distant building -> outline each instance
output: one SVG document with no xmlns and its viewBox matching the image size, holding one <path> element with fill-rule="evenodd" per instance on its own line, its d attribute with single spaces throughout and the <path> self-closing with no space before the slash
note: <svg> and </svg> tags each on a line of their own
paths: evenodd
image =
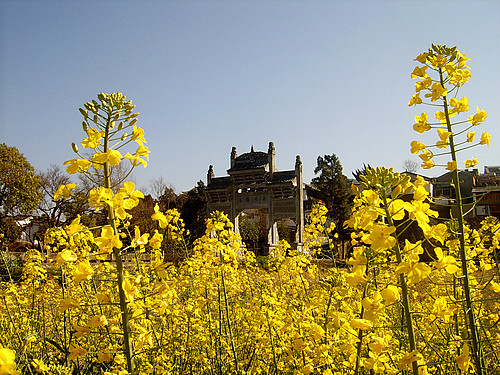
<svg viewBox="0 0 500 375">
<path fill-rule="evenodd" d="M 474 179 L 474 187 L 472 191 L 476 205 L 474 210 L 475 216 L 494 216 L 500 219 L 500 166 L 485 166 L 483 174 L 476 175 Z"/>
<path fill-rule="evenodd" d="M 296 232 L 296 243 L 298 247 L 302 246 L 305 212 L 312 206 L 313 196 L 317 196 L 318 191 L 303 182 L 302 164 L 300 156 L 296 157 L 295 168 L 291 170 L 278 171 L 276 167 L 275 145 L 270 141 L 267 153 L 254 150 L 253 145 L 251 151 L 238 156 L 234 146 L 230 155 L 230 167 L 227 171 L 228 175 L 216 178 L 212 164 L 208 169 L 206 186 L 204 190 L 209 211 L 217 210 L 226 213 L 235 225 L 235 230 L 238 231 L 238 217 L 246 210 L 259 211 L 265 219 L 265 226 L 268 233 L 268 243 L 271 247 L 279 242 L 277 225 L 280 220 L 294 220 Z"/>
<path fill-rule="evenodd" d="M 480 216 L 493 216 L 500 217 L 500 166 L 485 166 L 483 175 L 477 169 L 460 171 L 459 176 L 460 190 L 463 203 L 464 218 L 470 218 Z M 453 174 L 448 172 L 432 180 L 434 202 L 443 204 L 450 205 L 449 217 L 456 217 L 457 213 L 453 205 L 456 198 L 455 190 L 453 184 Z"/>
<path fill-rule="evenodd" d="M 18 227 L 22 228 L 22 231 L 19 240 L 32 243 L 36 240 L 36 235 L 40 228 L 39 221 L 37 217 L 24 215 L 22 216 L 18 216 L 15 218 L 15 222 Z"/>
</svg>

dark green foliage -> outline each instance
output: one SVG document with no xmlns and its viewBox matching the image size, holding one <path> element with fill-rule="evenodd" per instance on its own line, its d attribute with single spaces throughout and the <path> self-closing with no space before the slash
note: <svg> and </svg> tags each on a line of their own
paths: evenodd
<svg viewBox="0 0 500 375">
<path fill-rule="evenodd" d="M 343 227 L 344 222 L 349 218 L 351 211 L 352 191 L 346 176 L 343 175 L 341 163 L 335 154 L 319 156 L 317 160 L 317 166 L 313 172 L 318 176 L 312 179 L 311 184 L 319 190 L 324 197 L 326 206 L 328 210 L 328 217 L 335 223 L 336 227 L 335 231 L 341 240 L 348 240 L 350 233 L 347 229 Z"/>
<path fill-rule="evenodd" d="M 7 245 L 17 239 L 19 231 L 13 218 L 17 215 L 28 214 L 35 210 L 38 206 L 42 198 L 42 194 L 40 190 L 40 181 L 33 168 L 23 155 L 14 147 L 10 147 L 3 143 L 0 146 L 0 234 L 2 234 L 2 242 Z"/>
<path fill-rule="evenodd" d="M 40 181 L 33 168 L 23 155 L 14 147 L 10 147 L 3 143 L 0 146 L 0 218 L 21 214 L 28 214 L 37 208 L 42 198 L 42 194 L 40 190 Z"/>
</svg>

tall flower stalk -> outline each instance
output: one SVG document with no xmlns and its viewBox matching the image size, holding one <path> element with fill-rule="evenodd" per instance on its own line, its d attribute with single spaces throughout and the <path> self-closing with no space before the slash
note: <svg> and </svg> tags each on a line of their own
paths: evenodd
<svg viewBox="0 0 500 375">
<path fill-rule="evenodd" d="M 128 305 L 124 287 L 124 270 L 120 248 L 115 246 L 113 249 L 113 256 L 116 263 L 118 291 L 122 322 L 123 329 L 124 353 L 127 363 L 128 372 L 133 375 L 134 373 L 133 354 L 133 350 L 131 342 Z M 103 140 L 103 152 L 106 153 L 109 151 L 109 141 L 113 112 L 108 112 L 105 124 L 105 132 Z M 113 236 L 119 235 L 118 228 L 117 230 L 115 213 L 113 207 L 110 203 L 106 203 L 108 223 L 111 227 L 113 232 Z M 109 161 L 107 160 L 103 164 L 104 184 L 104 189 L 110 189 L 112 187 Z"/>
<path fill-rule="evenodd" d="M 126 210 L 134 207 L 143 194 L 134 190 L 133 183 L 127 182 L 118 190 L 119 187 L 135 166 L 142 165 L 146 166 L 149 152 L 145 145 L 144 131 L 136 126 L 138 113 L 133 113 L 134 105 L 120 93 L 106 94 L 100 93 L 98 97 L 99 102 L 94 100 L 85 104 L 85 109 L 79 109 L 84 118 L 82 125 L 87 137 L 80 143 L 83 147 L 93 150 L 93 155 L 89 158 L 73 159 L 64 163 L 69 173 L 81 173 L 97 185 L 90 193 L 89 202 L 96 210 L 104 208 L 107 214 L 107 224 L 102 228 L 101 235 L 95 240 L 100 249 L 97 257 L 105 258 L 108 254 L 112 254 L 116 267 L 118 293 L 123 333 L 123 353 L 126 360 L 128 374 L 134 374 L 134 354 L 131 337 L 130 316 L 127 293 L 131 291 L 130 283 L 126 280 L 122 256 L 122 243 L 120 239 L 119 225 L 126 222 L 130 215 Z M 113 168 L 126 159 L 130 160 L 130 168 L 120 180 L 112 179 Z M 139 145 L 134 154 L 127 153 L 123 157 L 119 150 L 134 141 Z M 80 156 L 77 145 L 73 142 L 73 150 Z M 132 131 L 128 134 L 125 130 Z M 115 195 L 114 190 L 118 191 Z"/>
<path fill-rule="evenodd" d="M 422 274 L 428 273 L 428 266 L 419 263 L 418 258 L 412 257 L 406 246 L 403 252 L 400 246 L 399 235 L 404 232 L 407 220 L 398 225 L 395 220 L 401 220 L 416 210 L 414 205 L 419 205 L 420 199 L 413 194 L 414 200 L 410 203 L 403 202 L 402 197 L 414 191 L 418 191 L 418 187 L 410 183 L 408 177 L 396 173 L 389 169 L 384 168 L 368 169 L 358 176 L 363 192 L 355 189 L 356 197 L 355 204 L 358 208 L 348 222 L 355 230 L 364 230 L 364 234 L 360 235 L 360 242 L 371 247 L 357 246 L 353 256 L 347 263 L 353 265 L 353 273 L 358 273 L 357 277 L 352 277 L 349 282 L 357 284 L 372 282 L 372 300 L 367 298 L 367 284 L 363 288 L 362 303 L 374 311 L 381 309 L 375 301 L 375 296 L 378 292 L 382 299 L 390 294 L 390 290 L 383 294 L 378 289 L 376 278 L 357 271 L 366 267 L 371 263 L 376 263 L 373 272 L 381 272 L 383 263 L 390 264 L 391 257 L 397 263 L 396 272 L 401 290 L 400 302 L 403 308 L 401 320 L 406 331 L 404 336 L 408 344 L 409 359 L 404 366 L 411 363 L 413 375 L 419 375 L 419 358 L 415 330 L 410 300 L 411 292 L 408 285 L 409 278 L 414 284 L 420 282 L 423 277 L 414 278 L 413 270 L 417 268 L 423 270 Z M 358 357 L 360 356 L 362 333 L 361 328 L 359 332 Z M 372 324 L 377 322 L 372 311 Z M 359 316 L 363 318 L 364 308 Z M 358 369 L 358 361 L 355 368 Z"/>
<path fill-rule="evenodd" d="M 413 128 L 420 134 L 433 128 L 437 129 L 440 140 L 434 145 L 426 145 L 414 140 L 411 145 L 412 153 L 419 153 L 423 161 L 422 168 L 429 169 L 436 166 L 434 156 L 448 156 L 451 160 L 442 165 L 452 174 L 453 187 L 455 194 L 454 204 L 458 226 L 459 254 L 462 276 L 463 291 L 465 296 L 465 304 L 464 308 L 468 323 L 469 336 L 476 370 L 478 374 L 485 374 L 486 368 L 479 333 L 469 272 L 469 264 L 472 260 L 467 253 L 465 236 L 466 226 L 464 221 L 463 200 L 460 183 L 457 152 L 477 145 L 489 145 L 491 136 L 487 133 L 483 133 L 479 142 L 474 143 L 476 131 L 469 131 L 486 120 L 487 113 L 478 107 L 475 115 L 469 116 L 467 120 L 452 122 L 452 117 L 469 111 L 469 99 L 465 97 L 457 99 L 459 90 L 469 79 L 471 75 L 467 63 L 469 59 L 455 47 L 451 48 L 445 46 L 433 45 L 427 52 L 422 53 L 415 59 L 424 66 L 414 68 L 411 78 L 422 78 L 416 84 L 416 93 L 411 99 L 408 105 L 441 103 L 442 111 L 435 112 L 435 117 L 438 123 L 429 123 L 427 112 L 415 117 L 416 121 Z M 475 158 L 464 161 L 466 168 L 474 167 L 479 161 Z M 421 92 L 428 92 L 424 95 L 431 103 L 424 103 L 420 96 Z M 427 68 L 435 72 L 438 78 L 433 78 L 427 74 Z M 458 137 L 466 133 L 466 139 L 461 143 Z M 433 153 L 432 148 L 445 151 Z"/>
</svg>

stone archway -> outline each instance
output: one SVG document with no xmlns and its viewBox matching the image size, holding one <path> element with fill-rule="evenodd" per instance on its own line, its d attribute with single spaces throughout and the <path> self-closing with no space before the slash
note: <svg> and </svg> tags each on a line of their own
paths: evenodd
<svg viewBox="0 0 500 375">
<path fill-rule="evenodd" d="M 209 211 L 223 211 L 229 216 L 235 225 L 235 231 L 239 228 L 238 222 L 240 213 L 246 210 L 256 209 L 266 213 L 266 219 L 267 243 L 268 247 L 277 245 L 279 238 L 278 224 L 280 220 L 291 219 L 296 223 L 296 239 L 294 245 L 298 248 L 302 247 L 304 220 L 304 205 L 308 201 L 308 197 L 302 175 L 302 163 L 300 157 L 296 157 L 295 166 L 293 170 L 278 171 L 276 168 L 274 143 L 270 142 L 268 152 L 254 151 L 253 146 L 250 152 L 238 156 L 234 146 L 231 152 L 230 157 L 230 167 L 227 171 L 229 176 L 216 177 L 212 166 L 210 166 L 207 175 L 207 184 L 204 190 L 207 201 L 207 207 Z"/>
</svg>

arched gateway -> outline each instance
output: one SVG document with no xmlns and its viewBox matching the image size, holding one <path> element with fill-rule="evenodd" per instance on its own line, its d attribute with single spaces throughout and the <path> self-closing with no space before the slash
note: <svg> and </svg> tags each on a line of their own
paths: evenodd
<svg viewBox="0 0 500 375">
<path fill-rule="evenodd" d="M 246 210 L 258 210 L 266 213 L 266 226 L 268 233 L 268 245 L 273 246 L 279 242 L 277 226 L 277 221 L 285 219 L 292 219 L 296 226 L 295 245 L 300 248 L 303 242 L 304 216 L 311 206 L 313 196 L 317 196 L 317 191 L 310 186 L 303 183 L 302 164 L 300 156 L 296 156 L 295 170 L 278 171 L 276 168 L 274 143 L 270 141 L 268 152 L 254 151 L 253 146 L 250 152 L 238 156 L 235 146 L 230 153 L 230 167 L 227 171 L 228 176 L 216 177 L 211 164 L 207 174 L 207 184 L 204 191 L 207 199 L 209 211 L 221 211 L 227 214 L 235 225 L 235 230 L 238 231 L 238 216 Z"/>
</svg>

